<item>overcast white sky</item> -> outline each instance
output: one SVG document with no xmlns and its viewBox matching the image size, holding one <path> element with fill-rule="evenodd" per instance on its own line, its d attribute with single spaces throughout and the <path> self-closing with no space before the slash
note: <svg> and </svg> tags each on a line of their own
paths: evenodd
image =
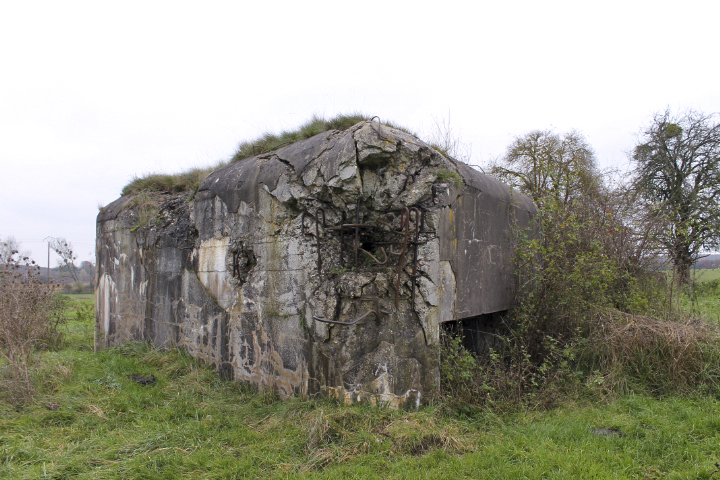
<svg viewBox="0 0 720 480">
<path fill-rule="evenodd" d="M 99 206 L 113 201 L 133 176 L 154 172 L 177 172 L 196 166 L 208 166 L 231 157 L 238 143 L 266 132 L 294 128 L 315 114 L 327 116 L 356 111 L 400 124 L 428 138 L 436 121 L 450 121 L 453 133 L 472 148 L 472 163 L 482 165 L 502 154 L 514 137 L 534 129 L 579 130 L 594 148 L 601 167 L 624 166 L 639 132 L 659 110 L 692 108 L 708 113 L 720 111 L 717 1 L 474 1 L 251 1 L 197 2 L 167 1 L 65 2 L 3 1 L 0 5 L 0 159 L 3 180 L 0 192 L 0 237 L 12 235 L 43 264 L 46 260 L 45 236 L 65 237 L 73 243 L 80 260 L 94 260 L 95 219 Z"/>
</svg>

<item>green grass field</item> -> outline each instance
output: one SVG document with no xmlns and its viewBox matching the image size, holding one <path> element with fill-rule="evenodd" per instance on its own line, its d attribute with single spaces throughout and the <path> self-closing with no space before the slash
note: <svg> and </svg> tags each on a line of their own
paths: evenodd
<svg viewBox="0 0 720 480">
<path fill-rule="evenodd" d="M 697 282 L 702 282 L 720 279 L 720 269 L 700 269 L 692 271 Z"/>
<path fill-rule="evenodd" d="M 685 295 L 680 297 L 683 308 L 693 316 L 700 317 L 707 321 L 720 325 L 720 283 L 720 269 L 700 269 L 692 271 L 696 284 L 695 293 L 690 295 Z"/>
<path fill-rule="evenodd" d="M 325 399 L 292 399 L 280 402 L 270 394 L 256 393 L 241 384 L 222 381 L 214 372 L 178 351 L 162 352 L 137 343 L 93 353 L 92 301 L 76 297 L 65 328 L 65 348 L 43 354 L 38 380 L 41 390 L 32 403 L 20 412 L 0 403 L 0 479 L 167 479 L 300 478 L 553 479 L 584 478 L 607 479 L 709 479 L 720 456 L 720 400 L 709 396 L 654 398 L 633 395 L 611 400 L 598 398 L 566 402 L 554 410 L 501 414 L 487 410 L 465 417 L 438 405 L 415 411 L 398 411 L 341 405 Z M 143 386 L 127 377 L 132 374 L 157 377 L 157 384 Z"/>
</svg>

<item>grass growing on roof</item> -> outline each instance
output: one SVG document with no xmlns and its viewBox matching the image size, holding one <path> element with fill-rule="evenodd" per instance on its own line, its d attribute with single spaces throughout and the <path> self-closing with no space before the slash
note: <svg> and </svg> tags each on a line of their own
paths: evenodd
<svg viewBox="0 0 720 480">
<path fill-rule="evenodd" d="M 233 162 L 254 155 L 268 152 L 290 143 L 305 139 L 328 130 L 344 130 L 362 121 L 371 119 L 370 117 L 357 113 L 346 115 L 339 115 L 330 119 L 315 116 L 309 121 L 292 131 L 287 131 L 277 134 L 267 133 L 254 140 L 241 143 L 232 159 Z M 135 178 L 123 188 L 121 194 L 126 195 L 150 191 L 173 193 L 196 191 L 208 175 L 225 164 L 220 163 L 214 167 L 202 168 L 195 168 L 176 174 L 150 174 Z"/>
<path fill-rule="evenodd" d="M 370 117 L 357 113 L 346 115 L 339 115 L 328 120 L 322 117 L 313 116 L 313 118 L 296 129 L 279 133 L 280 134 L 267 133 L 251 141 L 247 141 L 240 143 L 236 152 L 231 161 L 235 162 L 251 156 L 269 152 L 289 144 L 306 139 L 326 131 L 333 130 L 345 130 L 362 121 L 370 120 Z"/>
<path fill-rule="evenodd" d="M 126 195 L 150 191 L 173 193 L 186 192 L 193 192 L 197 190 L 208 175 L 222 165 L 216 165 L 218 166 L 206 168 L 196 168 L 177 174 L 152 174 L 142 177 L 136 177 L 128 184 L 123 188 L 121 194 Z"/>
<path fill-rule="evenodd" d="M 230 162 L 235 162 L 252 156 L 269 152 L 287 145 L 316 135 L 329 130 L 345 130 L 360 122 L 370 120 L 369 116 L 358 113 L 339 115 L 329 119 L 316 116 L 296 129 L 275 134 L 267 133 L 253 140 L 241 142 Z M 215 166 L 207 168 L 196 168 L 177 174 L 151 174 L 135 178 L 123 188 L 121 194 L 126 195 L 150 191 L 173 193 L 196 191 L 208 175 L 226 164 L 222 162 Z M 413 133 L 401 126 L 388 122 L 383 122 L 384 124 L 413 135 Z"/>
</svg>

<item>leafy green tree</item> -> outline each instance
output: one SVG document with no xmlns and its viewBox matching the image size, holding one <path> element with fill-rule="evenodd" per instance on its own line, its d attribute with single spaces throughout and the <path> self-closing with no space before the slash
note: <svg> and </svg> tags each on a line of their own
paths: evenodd
<svg viewBox="0 0 720 480">
<path fill-rule="evenodd" d="M 504 155 L 497 164 L 491 165 L 490 172 L 512 186 L 527 194 L 537 202 L 544 197 L 551 197 L 563 204 L 597 190 L 599 177 L 596 167 L 594 153 L 580 133 L 573 131 L 560 135 L 550 130 L 536 130 L 515 138 Z"/>
<path fill-rule="evenodd" d="M 543 234 L 533 240 L 522 242 L 518 250 L 519 267 L 532 265 L 527 271 L 532 279 L 521 291 L 520 305 L 527 311 L 531 311 L 538 331 L 547 332 L 556 328 L 583 322 L 585 315 L 596 307 L 618 307 L 616 291 L 625 290 L 628 275 L 639 257 L 633 248 L 634 236 L 624 221 L 628 210 L 622 189 L 610 187 L 604 175 L 597 169 L 594 153 L 581 134 L 575 131 L 560 135 L 550 130 L 535 130 L 514 139 L 499 162 L 492 166 L 490 172 L 534 199 L 539 209 L 536 228 Z"/>
<path fill-rule="evenodd" d="M 707 115 L 694 111 L 688 111 L 675 116 L 667 109 L 664 113 L 655 115 L 651 124 L 643 133 L 640 142 L 635 148 L 633 156 L 635 167 L 635 189 L 645 203 L 648 213 L 663 223 L 664 227 L 659 233 L 659 240 L 673 265 L 677 283 L 682 284 L 689 283 L 691 267 L 703 250 L 711 249 L 718 246 L 720 227 L 720 207 L 717 200 L 720 190 L 720 126 L 714 115 Z"/>
</svg>

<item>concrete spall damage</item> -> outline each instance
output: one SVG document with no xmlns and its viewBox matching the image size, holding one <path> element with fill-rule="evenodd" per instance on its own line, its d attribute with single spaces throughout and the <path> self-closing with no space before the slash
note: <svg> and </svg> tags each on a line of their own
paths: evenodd
<svg viewBox="0 0 720 480">
<path fill-rule="evenodd" d="M 286 396 L 324 392 L 348 400 L 395 406 L 416 405 L 439 388 L 439 348 L 442 326 L 477 328 L 496 322 L 498 315 L 511 307 L 514 293 L 513 256 L 514 233 L 528 225 L 536 209 L 530 200 L 490 177 L 450 159 L 409 134 L 378 123 L 362 122 L 347 130 L 326 132 L 277 150 L 235 162 L 212 173 L 195 194 L 144 194 L 123 197 L 104 208 L 97 219 L 97 258 L 98 262 L 96 348 L 102 348 L 133 340 L 149 341 L 158 346 L 178 346 L 216 366 L 225 377 L 269 387 Z M 142 222 L 141 195 L 152 197 L 159 207 L 150 219 Z"/>
</svg>

